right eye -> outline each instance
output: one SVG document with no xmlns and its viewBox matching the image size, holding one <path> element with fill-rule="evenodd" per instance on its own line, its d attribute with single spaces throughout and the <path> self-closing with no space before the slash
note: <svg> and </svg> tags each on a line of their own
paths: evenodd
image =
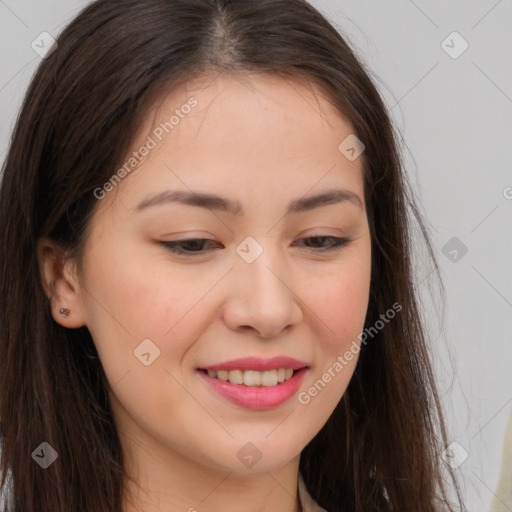
<svg viewBox="0 0 512 512">
<path fill-rule="evenodd" d="M 202 254 L 206 252 L 200 249 L 204 246 L 204 242 L 213 242 L 213 240 L 207 239 L 187 239 L 189 240 L 166 241 L 159 242 L 166 248 L 172 252 L 178 254 L 185 255 L 189 255 Z"/>
</svg>

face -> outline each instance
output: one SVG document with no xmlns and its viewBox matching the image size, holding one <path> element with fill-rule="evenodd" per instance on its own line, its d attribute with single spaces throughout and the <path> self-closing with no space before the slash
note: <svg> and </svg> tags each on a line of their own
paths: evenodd
<svg viewBox="0 0 512 512">
<path fill-rule="evenodd" d="M 79 313 L 91 333 L 107 377 L 116 424 L 122 436 L 159 457 L 179 457 L 207 467 L 238 472 L 251 472 L 254 457 L 259 458 L 254 470 L 272 471 L 295 458 L 326 422 L 345 391 L 354 371 L 369 298 L 371 244 L 364 200 L 362 157 L 348 160 L 338 147 L 354 130 L 322 96 L 297 83 L 265 74 L 244 79 L 225 76 L 199 79 L 171 92 L 147 118 L 128 155 L 124 174 L 100 191 L 78 281 Z M 129 159 L 144 156 L 143 164 L 133 170 Z"/>
</svg>

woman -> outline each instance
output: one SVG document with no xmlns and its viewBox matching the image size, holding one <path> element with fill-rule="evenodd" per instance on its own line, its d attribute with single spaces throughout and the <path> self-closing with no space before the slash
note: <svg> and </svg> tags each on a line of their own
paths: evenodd
<svg viewBox="0 0 512 512">
<path fill-rule="evenodd" d="M 303 0 L 273 0 L 102 0 L 91 3 L 59 36 L 56 49 L 44 59 L 28 90 L 4 165 L 1 192 L 1 336 L 3 471 L 12 475 L 12 506 L 15 510 L 68 511 L 316 511 L 457 510 L 447 497 L 448 475 L 460 496 L 452 470 L 439 459 L 447 439 L 411 272 L 410 207 L 429 242 L 406 183 L 391 123 L 377 90 L 346 42 L 321 14 Z"/>
</svg>

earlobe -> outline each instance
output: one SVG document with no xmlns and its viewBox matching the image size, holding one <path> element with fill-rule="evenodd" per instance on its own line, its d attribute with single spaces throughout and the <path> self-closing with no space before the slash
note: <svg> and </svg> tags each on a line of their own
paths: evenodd
<svg viewBox="0 0 512 512">
<path fill-rule="evenodd" d="M 42 284 L 45 293 L 49 299 L 52 316 L 57 323 L 68 328 L 77 328 L 86 324 L 83 312 L 83 307 L 78 281 L 72 263 L 65 258 L 65 254 L 58 243 L 44 236 L 38 242 L 36 250 Z"/>
</svg>

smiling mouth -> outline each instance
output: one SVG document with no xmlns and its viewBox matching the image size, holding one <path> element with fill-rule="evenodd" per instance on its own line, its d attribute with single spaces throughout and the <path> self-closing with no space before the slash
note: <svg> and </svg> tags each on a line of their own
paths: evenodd
<svg viewBox="0 0 512 512">
<path fill-rule="evenodd" d="M 292 378 L 296 370 L 289 368 L 279 368 L 279 369 L 260 371 L 256 370 L 210 370 L 199 369 L 202 373 L 206 374 L 210 377 L 218 380 L 236 385 L 251 387 L 267 387 L 276 386 Z"/>
</svg>

